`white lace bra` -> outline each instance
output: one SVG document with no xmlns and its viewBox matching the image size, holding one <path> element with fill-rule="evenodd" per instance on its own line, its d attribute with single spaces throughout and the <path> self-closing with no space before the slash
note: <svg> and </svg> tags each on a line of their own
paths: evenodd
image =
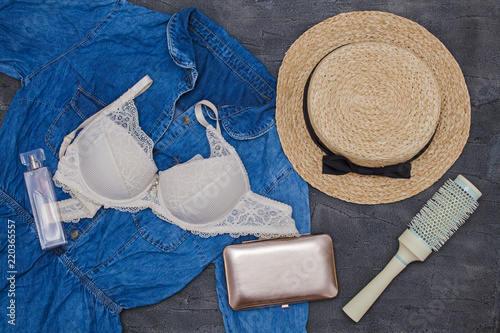
<svg viewBox="0 0 500 333">
<path fill-rule="evenodd" d="M 236 151 L 221 135 L 216 107 L 210 102 L 205 100 L 195 104 L 195 115 L 199 122 L 206 127 L 206 133 L 210 146 L 210 157 L 206 159 L 197 154 L 190 160 L 158 173 L 153 158 L 153 142 L 139 127 L 137 109 L 133 100 L 153 83 L 147 75 L 117 100 L 86 120 L 74 131 L 66 136 L 60 150 L 60 160 L 54 178 L 55 184 L 71 194 L 72 198 L 58 202 L 63 221 L 76 221 L 94 216 L 100 206 L 131 212 L 149 208 L 160 218 L 205 237 L 229 232 L 234 237 L 251 234 L 261 237 L 288 236 L 299 235 L 291 216 L 292 208 L 287 205 L 256 194 L 251 191 L 248 176 L 241 160 Z M 217 129 L 208 123 L 203 115 L 202 104 L 210 108 L 217 116 Z"/>
</svg>

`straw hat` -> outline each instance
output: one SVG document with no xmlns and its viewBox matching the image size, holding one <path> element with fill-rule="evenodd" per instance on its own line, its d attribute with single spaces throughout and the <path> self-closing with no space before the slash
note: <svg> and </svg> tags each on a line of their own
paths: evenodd
<svg viewBox="0 0 500 333">
<path fill-rule="evenodd" d="M 467 140 L 470 126 L 470 100 L 463 75 L 455 59 L 438 39 L 417 23 L 393 14 L 372 11 L 344 13 L 323 21 L 305 32 L 289 49 L 279 70 L 276 117 L 279 136 L 285 153 L 299 174 L 312 186 L 329 195 L 349 202 L 371 204 L 395 202 L 412 196 L 426 189 L 442 177 L 460 155 Z M 359 166 L 377 168 L 409 161 L 411 165 L 411 178 L 394 178 L 354 173 L 340 175 L 322 174 L 324 152 L 313 140 L 306 124 L 307 117 L 313 134 L 327 149 Z"/>
</svg>

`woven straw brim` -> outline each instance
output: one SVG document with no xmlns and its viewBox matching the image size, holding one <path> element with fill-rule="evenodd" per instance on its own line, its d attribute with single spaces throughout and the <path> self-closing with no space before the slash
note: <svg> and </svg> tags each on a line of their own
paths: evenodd
<svg viewBox="0 0 500 333">
<path fill-rule="evenodd" d="M 288 50 L 279 71 L 276 116 L 279 136 L 285 153 L 301 177 L 312 186 L 333 197 L 350 202 L 365 204 L 390 203 L 411 197 L 426 189 L 442 177 L 459 157 L 468 138 L 470 126 L 470 100 L 464 78 L 459 66 L 451 54 L 441 42 L 424 28 L 416 23 L 393 14 L 378 12 L 352 12 L 335 16 L 316 25 L 303 34 Z M 311 139 L 306 127 L 303 114 L 303 96 L 307 79 L 317 64 L 331 51 L 345 45 L 367 42 L 384 43 L 409 51 L 429 67 L 436 81 L 441 101 L 439 119 L 434 135 L 430 144 L 420 156 L 412 162 L 412 177 L 408 179 L 397 179 L 378 176 L 365 176 L 352 173 L 340 176 L 322 174 L 322 158 L 324 154 Z"/>
</svg>

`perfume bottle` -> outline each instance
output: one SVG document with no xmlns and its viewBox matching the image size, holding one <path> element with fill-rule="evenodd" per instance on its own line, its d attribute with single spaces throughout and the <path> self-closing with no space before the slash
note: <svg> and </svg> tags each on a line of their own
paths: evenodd
<svg viewBox="0 0 500 333">
<path fill-rule="evenodd" d="M 24 173 L 25 184 L 27 189 L 41 247 L 44 250 L 67 244 L 67 240 L 61 220 L 58 208 L 51 175 L 49 169 L 41 164 L 45 159 L 44 151 L 41 148 L 20 154 L 20 158 L 23 165 L 27 166 L 28 171 Z"/>
</svg>

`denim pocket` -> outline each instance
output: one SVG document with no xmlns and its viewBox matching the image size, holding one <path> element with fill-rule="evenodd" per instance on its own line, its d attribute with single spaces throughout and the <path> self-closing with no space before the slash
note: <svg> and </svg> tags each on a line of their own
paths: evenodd
<svg viewBox="0 0 500 333">
<path fill-rule="evenodd" d="M 139 233 L 144 239 L 157 248 L 165 252 L 171 252 L 181 245 L 186 239 L 190 233 L 173 224 L 159 218 L 151 212 L 148 208 L 147 210 L 139 212 L 138 214 L 134 214 L 134 222 Z"/>
<path fill-rule="evenodd" d="M 218 108 L 219 118 L 221 124 L 227 133 L 235 140 L 248 140 L 257 138 L 267 133 L 275 124 L 275 102 L 271 103 L 265 103 L 261 105 L 248 107 L 244 106 L 223 106 Z M 212 112 L 208 112 L 208 115 L 212 120 L 216 120 L 215 116 Z"/>
<path fill-rule="evenodd" d="M 46 142 L 50 150 L 58 157 L 59 152 L 59 148 L 65 136 L 74 130 L 86 119 L 104 107 L 108 104 L 90 93 L 80 86 L 79 85 L 77 91 L 73 96 L 71 100 L 61 112 L 56 117 L 52 123 L 46 135 Z"/>
</svg>

